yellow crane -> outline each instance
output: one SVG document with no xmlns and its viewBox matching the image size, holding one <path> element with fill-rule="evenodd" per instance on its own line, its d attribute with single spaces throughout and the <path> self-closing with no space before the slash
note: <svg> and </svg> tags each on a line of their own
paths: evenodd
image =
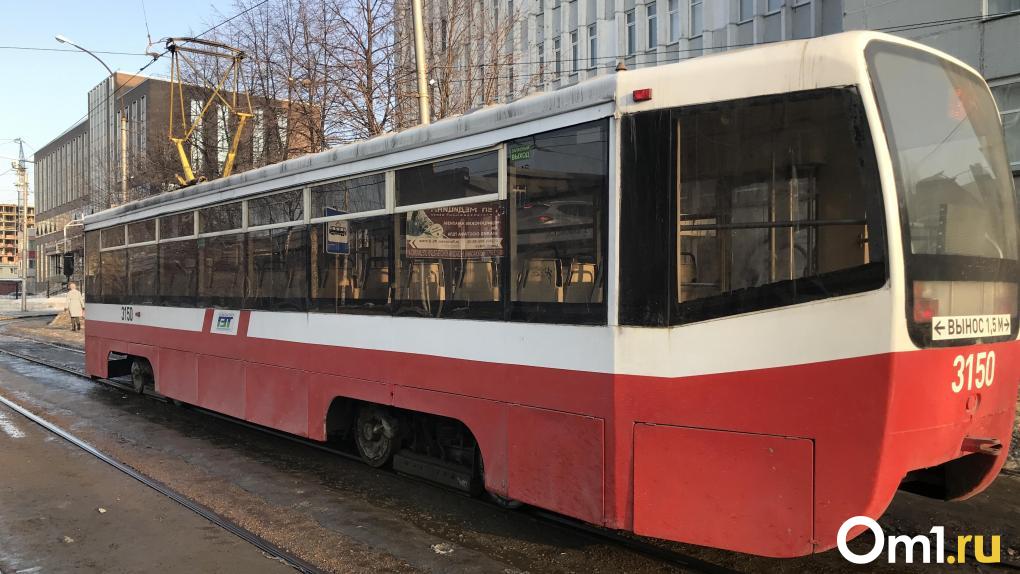
<svg viewBox="0 0 1020 574">
<path fill-rule="evenodd" d="M 177 175 L 178 182 L 185 187 L 205 180 L 205 177 L 196 177 L 184 146 L 201 125 L 204 118 L 216 101 L 226 107 L 231 115 L 237 117 L 236 125 L 221 176 L 228 177 L 232 172 L 242 132 L 247 122 L 253 115 L 251 100 L 246 90 L 243 94 L 243 99 L 239 102 L 243 78 L 241 63 L 245 56 L 243 51 L 219 42 L 190 37 L 166 38 L 166 49 L 171 55 L 171 65 L 169 119 L 169 138 L 176 148 L 182 165 L 183 175 Z M 190 119 L 185 112 L 185 97 L 181 71 L 181 61 L 185 62 L 197 77 L 204 77 L 192 59 L 194 55 L 229 61 L 223 72 L 217 75 L 215 83 L 209 82 L 211 91 L 205 101 L 200 113 Z M 175 108 L 179 108 L 179 118 L 175 124 Z M 228 81 L 233 84 L 231 90 Z"/>
</svg>

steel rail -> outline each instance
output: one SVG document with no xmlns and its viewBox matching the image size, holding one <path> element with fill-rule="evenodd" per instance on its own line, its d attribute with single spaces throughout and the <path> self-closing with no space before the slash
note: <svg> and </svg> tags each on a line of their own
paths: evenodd
<svg viewBox="0 0 1020 574">
<path fill-rule="evenodd" d="M 29 420 L 114 468 L 122 473 L 167 497 L 187 509 L 260 549 L 264 553 L 282 561 L 298 571 L 307 574 L 324 574 L 324 571 L 237 524 L 219 515 L 207 507 L 188 498 L 161 482 L 145 475 L 106 454 L 91 444 L 0 394 L 0 403 Z M 83 374 L 74 370 L 0 348 L 1 353 L 82 377 L 89 378 Z M 115 383 L 106 379 L 100 379 L 104 382 Z"/>
</svg>

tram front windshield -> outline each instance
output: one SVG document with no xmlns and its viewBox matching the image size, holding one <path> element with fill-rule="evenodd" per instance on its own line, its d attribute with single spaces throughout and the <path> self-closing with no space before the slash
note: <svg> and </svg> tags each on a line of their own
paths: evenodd
<svg viewBox="0 0 1020 574">
<path fill-rule="evenodd" d="M 997 109 L 985 82 L 972 72 L 956 64 L 920 50 L 884 42 L 874 42 L 867 48 L 867 58 L 896 178 L 904 237 L 903 241 L 908 285 L 908 316 L 914 340 L 926 345 L 932 341 L 932 320 L 940 316 L 1013 315 L 1012 335 L 1016 334 L 1017 288 L 1017 220 L 1013 184 Z"/>
</svg>

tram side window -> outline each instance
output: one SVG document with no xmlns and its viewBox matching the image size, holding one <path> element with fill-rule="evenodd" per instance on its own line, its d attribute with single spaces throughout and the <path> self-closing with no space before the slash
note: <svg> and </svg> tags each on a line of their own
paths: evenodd
<svg viewBox="0 0 1020 574">
<path fill-rule="evenodd" d="M 100 231 L 90 231 L 85 233 L 85 252 L 84 275 L 84 283 L 81 287 L 87 302 L 101 302 L 101 286 L 99 281 L 100 261 Z"/>
<path fill-rule="evenodd" d="M 103 249 L 122 246 L 125 244 L 125 229 L 124 224 L 107 228 L 101 230 L 101 243 Z"/>
<path fill-rule="evenodd" d="M 525 321 L 603 324 L 607 319 L 605 301 L 605 271 L 607 234 L 608 158 L 607 121 L 593 122 L 514 140 L 508 143 L 508 190 L 511 198 L 510 231 L 512 271 L 510 277 L 512 319 Z"/>
<path fill-rule="evenodd" d="M 180 213 L 166 216 L 159 218 L 159 231 L 160 239 L 163 240 L 182 237 L 193 236 L 195 232 L 194 225 L 194 211 Z"/>
<path fill-rule="evenodd" d="M 418 210 L 397 214 L 399 263 L 395 285 L 397 314 L 441 317 L 499 319 L 503 318 L 502 278 L 505 266 L 506 247 L 504 241 L 505 208 L 501 202 L 483 203 Z"/>
<path fill-rule="evenodd" d="M 381 173 L 318 185 L 311 187 L 311 216 L 312 218 L 385 209 L 385 175 Z"/>
<path fill-rule="evenodd" d="M 245 308 L 279 311 L 301 311 L 306 309 L 306 298 L 308 279 L 308 232 L 306 226 L 296 226 L 254 231 L 247 233 L 248 277 L 248 289 L 244 304 Z"/>
<path fill-rule="evenodd" d="M 488 195 L 498 193 L 498 154 L 495 151 L 415 166 L 396 171 L 396 206 L 405 206 Z"/>
<path fill-rule="evenodd" d="M 199 306 L 206 306 L 240 309 L 244 302 L 246 260 L 244 255 L 245 237 L 242 233 L 198 238 L 198 274 L 197 299 Z"/>
<path fill-rule="evenodd" d="M 791 304 L 831 296 L 877 288 L 885 282 L 882 211 L 872 148 L 856 90 L 831 89 L 738 101 L 679 111 L 672 127 L 680 161 L 675 211 L 676 237 L 662 246 L 675 245 L 671 323 L 675 324 Z M 669 140 L 669 134 L 661 134 L 657 141 Z"/>
<path fill-rule="evenodd" d="M 248 223 L 249 227 L 284 223 L 303 220 L 304 216 L 304 202 L 303 191 L 298 189 L 255 198 L 248 201 L 249 219 Z"/>
<path fill-rule="evenodd" d="M 209 233 L 234 230 L 242 227 L 242 202 L 235 202 L 227 204 L 213 206 L 199 210 L 199 233 Z"/>
<path fill-rule="evenodd" d="M 127 224 L 128 243 L 133 244 L 155 241 L 155 226 L 156 222 L 154 219 L 136 222 Z"/>
<path fill-rule="evenodd" d="M 196 240 L 187 239 L 176 241 L 162 241 L 158 244 L 159 274 L 159 294 L 160 300 L 164 305 L 193 307 L 196 303 L 198 253 Z"/>
<path fill-rule="evenodd" d="M 100 265 L 101 299 L 103 303 L 124 303 L 127 292 L 127 252 L 124 248 L 111 251 L 103 251 L 100 255 Z"/>
<path fill-rule="evenodd" d="M 310 298 L 312 309 L 321 312 L 347 312 L 388 314 L 390 310 L 391 295 L 392 245 L 394 233 L 392 215 L 374 217 L 328 222 L 310 225 L 311 285 Z"/>
<path fill-rule="evenodd" d="M 128 300 L 135 304 L 156 304 L 158 296 L 157 288 L 158 282 L 158 269 L 157 248 L 155 244 L 140 246 L 128 248 Z"/>
</svg>

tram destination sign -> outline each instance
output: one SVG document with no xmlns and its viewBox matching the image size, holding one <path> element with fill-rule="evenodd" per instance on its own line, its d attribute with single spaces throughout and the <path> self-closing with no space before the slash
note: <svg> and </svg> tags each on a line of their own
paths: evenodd
<svg viewBox="0 0 1020 574">
<path fill-rule="evenodd" d="M 324 239 L 325 237 L 324 249 L 325 253 L 338 255 L 350 253 L 349 239 L 348 237 L 349 229 L 347 221 L 331 221 L 323 224 L 325 229 Z M 324 217 L 342 215 L 347 212 L 328 207 L 324 207 Z"/>
<path fill-rule="evenodd" d="M 1011 333 L 1011 316 L 1007 313 L 997 315 L 945 316 L 937 316 L 932 318 L 932 340 L 950 340 L 968 338 L 986 338 L 1007 335 Z"/>
</svg>

